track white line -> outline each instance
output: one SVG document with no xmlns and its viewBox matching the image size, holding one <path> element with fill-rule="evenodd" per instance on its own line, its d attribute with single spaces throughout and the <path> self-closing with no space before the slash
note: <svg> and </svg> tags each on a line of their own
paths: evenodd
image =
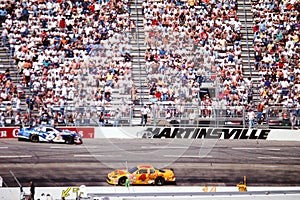
<svg viewBox="0 0 300 200">
<path fill-rule="evenodd" d="M 0 149 L 8 149 L 8 147 L 0 147 Z"/>
<path fill-rule="evenodd" d="M 270 157 L 266 156 L 261 156 L 263 157 L 256 157 L 259 159 L 283 159 L 287 160 L 285 159 L 294 160 L 300 160 L 300 157 L 283 157 L 269 156 Z"/>
<path fill-rule="evenodd" d="M 66 149 L 77 148 L 81 148 L 77 146 L 71 147 L 73 146 L 50 146 L 50 149 Z"/>
<path fill-rule="evenodd" d="M 266 165 L 263 167 L 268 168 L 276 168 L 280 166 L 270 165 Z"/>
<path fill-rule="evenodd" d="M 165 148 L 172 149 L 170 148 L 175 149 L 187 149 L 190 147 L 178 146 L 169 146 L 165 145 L 167 146 L 141 146 L 142 149 L 161 149 Z"/>
<path fill-rule="evenodd" d="M 30 158 L 33 156 L 31 155 L 8 155 L 4 156 L 0 156 L 0 158 Z"/>
<path fill-rule="evenodd" d="M 276 148 L 263 148 L 249 147 L 234 147 L 231 149 L 236 150 L 268 150 L 275 151 L 279 151 L 282 149 Z"/>
<path fill-rule="evenodd" d="M 204 156 L 200 155 L 180 155 L 182 156 L 178 155 L 164 155 L 164 157 L 171 157 L 186 158 L 209 158 L 213 157 L 209 155 Z"/>
<path fill-rule="evenodd" d="M 96 149 L 101 147 L 97 146 L 93 146 L 77 145 L 65 145 L 63 146 L 50 146 L 50 149 L 79 149 L 77 148 L 86 149 Z"/>
<path fill-rule="evenodd" d="M 77 157 L 120 157 L 116 155 L 106 155 L 96 154 L 98 155 L 92 154 L 76 154 L 72 156 Z"/>
</svg>

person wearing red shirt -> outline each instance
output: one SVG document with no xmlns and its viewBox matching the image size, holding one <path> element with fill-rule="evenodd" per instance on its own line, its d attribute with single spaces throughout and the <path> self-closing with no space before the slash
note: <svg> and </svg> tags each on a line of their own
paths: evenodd
<svg viewBox="0 0 300 200">
<path fill-rule="evenodd" d="M 94 13 L 95 9 L 95 5 L 94 4 L 90 4 L 92 5 L 88 5 L 90 6 L 88 7 L 91 13 Z"/>
<path fill-rule="evenodd" d="M 208 38 L 208 35 L 206 31 L 202 31 L 200 35 L 202 40 L 202 45 L 204 46 Z"/>
<path fill-rule="evenodd" d="M 158 101 L 161 101 L 161 97 L 162 95 L 160 91 L 156 91 L 155 94 L 156 97 Z"/>
<path fill-rule="evenodd" d="M 65 31 L 66 25 L 66 23 L 65 18 L 61 18 L 63 19 L 60 19 L 59 24 L 59 28 L 62 30 L 60 31 Z"/>
<path fill-rule="evenodd" d="M 253 31 L 255 33 L 259 31 L 259 25 L 257 23 L 255 26 L 254 24 Z"/>
</svg>

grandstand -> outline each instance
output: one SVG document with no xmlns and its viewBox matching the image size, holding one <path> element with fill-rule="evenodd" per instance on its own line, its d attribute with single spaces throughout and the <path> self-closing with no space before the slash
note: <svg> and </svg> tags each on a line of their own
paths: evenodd
<svg viewBox="0 0 300 200">
<path fill-rule="evenodd" d="M 136 0 L 132 1 L 40 1 L 25 2 L 19 1 L 2 3 L 0 8 L 2 43 L 0 49 L 0 70 L 6 79 L 2 80 L 2 99 L 1 108 L 3 112 L 0 123 L 6 126 L 19 125 L 22 120 L 27 126 L 31 123 L 47 123 L 72 126 L 97 125 L 100 113 L 104 113 L 106 117 L 106 125 L 113 125 L 115 120 L 120 121 L 118 125 L 140 125 L 140 109 L 145 104 L 151 108 L 150 125 L 162 125 L 201 126 L 214 125 L 247 127 L 248 110 L 255 110 L 256 114 L 258 102 L 264 102 L 261 120 L 257 118 L 257 127 L 273 127 L 284 125 L 289 128 L 291 115 L 295 114 L 299 116 L 297 77 L 298 70 L 294 69 L 299 63 L 299 1 L 247 1 L 243 0 L 221 1 L 179 1 Z M 272 68 L 275 74 L 272 80 L 265 74 L 270 73 Z M 290 79 L 285 82 L 279 78 L 283 70 L 283 77 Z M 282 69 L 282 64 L 290 69 Z M 7 77 L 12 80 L 7 84 Z"/>
</svg>

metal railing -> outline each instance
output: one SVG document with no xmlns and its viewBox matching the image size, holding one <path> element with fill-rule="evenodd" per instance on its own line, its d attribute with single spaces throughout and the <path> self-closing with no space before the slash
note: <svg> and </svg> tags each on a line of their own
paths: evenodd
<svg viewBox="0 0 300 200">
<path fill-rule="evenodd" d="M 225 107 L 201 106 L 189 104 L 176 104 L 173 102 L 158 102 L 147 105 L 150 111 L 147 116 L 147 122 L 146 126 L 159 126 L 182 127 L 234 127 L 245 128 L 249 127 L 249 119 L 248 111 L 243 107 Z M 63 108 L 56 106 L 47 109 L 48 117 L 41 117 L 40 113 L 36 110 L 26 111 L 22 112 L 36 116 L 29 119 L 22 118 L 23 122 L 26 121 L 24 125 L 41 124 L 50 124 L 60 126 L 142 126 L 141 121 L 142 117 L 141 112 L 141 105 L 128 104 L 124 105 L 116 105 L 104 107 L 94 107 L 88 106 L 84 107 L 72 106 L 67 106 Z M 255 111 L 254 128 L 290 128 L 292 117 L 296 117 L 297 125 L 299 124 L 300 114 L 300 109 L 290 108 L 283 106 L 268 106 L 262 113 L 262 118 L 257 118 L 257 111 Z M 15 126 L 14 116 L 5 116 L 5 126 Z M 100 124 L 99 117 L 102 112 L 104 115 L 104 122 Z M 2 109 L 5 114 L 5 108 Z"/>
</svg>

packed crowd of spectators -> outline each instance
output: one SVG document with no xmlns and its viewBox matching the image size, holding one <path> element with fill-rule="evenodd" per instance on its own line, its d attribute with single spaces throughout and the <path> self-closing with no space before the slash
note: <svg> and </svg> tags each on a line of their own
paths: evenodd
<svg viewBox="0 0 300 200">
<path fill-rule="evenodd" d="M 129 1 L 117 0 L 104 1 L 92 0 L 65 1 L 59 0 L 43 0 L 17 1 L 1 1 L 0 14 L 0 21 L 4 30 L 1 36 L 3 46 L 10 50 L 10 54 L 14 59 L 19 75 L 22 79 L 18 86 L 11 82 L 9 69 L 1 74 L 1 101 L 7 101 L 13 105 L 13 111 L 2 114 L 1 124 L 5 117 L 12 117 L 16 125 L 21 123 L 30 124 L 42 123 L 43 120 L 55 124 L 78 124 L 99 118 L 101 112 L 106 114 L 105 109 L 110 106 L 113 99 L 112 90 L 118 87 L 122 93 L 129 93 L 133 86 L 131 76 L 132 58 L 130 54 L 129 34 L 132 26 L 130 19 L 130 6 Z M 20 103 L 22 99 L 26 102 L 27 112 L 20 113 Z M 12 108 L 4 108 L 8 110 Z"/>
<path fill-rule="evenodd" d="M 145 41 L 148 48 L 145 54 L 146 65 L 146 69 L 148 73 L 150 91 L 149 93 L 151 102 L 173 102 L 177 105 L 181 103 L 187 103 L 201 107 L 200 117 L 212 117 L 212 105 L 230 111 L 222 115 L 237 117 L 241 114 L 240 110 L 241 106 L 252 107 L 252 80 L 243 76 L 243 71 L 241 57 L 241 41 L 242 37 L 241 30 L 241 23 L 237 16 L 237 2 L 233 0 L 231 1 L 181 1 L 177 0 L 173 1 L 165 1 L 145 0 L 143 4 L 143 8 L 145 32 Z M 203 83 L 211 81 L 214 87 L 219 87 L 219 95 L 214 98 L 206 94 L 201 94 L 200 88 Z M 216 106 L 216 100 L 220 98 L 222 100 Z"/>
<path fill-rule="evenodd" d="M 300 24 L 300 18 L 299 14 L 300 10 L 300 2 L 295 0 L 289 1 L 270 1 L 264 0 L 262 1 L 253 2 L 252 9 L 254 24 L 253 28 L 254 36 L 253 42 L 255 53 L 255 68 L 261 78 L 259 90 L 260 94 L 260 101 L 264 103 L 264 113 L 263 117 L 281 117 L 288 120 L 293 114 L 299 117 L 300 115 L 300 64 L 299 60 L 300 48 L 299 38 Z M 268 108 L 268 113 L 265 112 Z"/>
<path fill-rule="evenodd" d="M 117 1 L 83 0 L 74 1 L 50 0 L 16 1 L 0 1 L 0 24 L 4 29 L 1 35 L 2 45 L 8 49 L 22 78 L 22 83 L 13 83 L 9 69 L 0 73 L 0 125 L 4 124 L 6 119 L 12 119 L 16 125 L 23 123 L 30 124 L 47 122 L 53 124 L 88 124 L 90 120 L 100 118 L 113 99 L 112 92 L 117 87 L 121 94 L 132 94 L 132 100 L 136 100 L 136 93 L 131 75 L 132 62 L 129 34 L 134 33 L 135 25 L 130 19 L 130 3 L 126 0 Z M 199 107 L 201 117 L 211 117 L 214 113 L 212 107 L 227 111 L 224 115 L 231 117 L 240 117 L 244 109 L 251 112 L 258 109 L 253 105 L 253 85 L 251 77 L 244 77 L 241 59 L 241 23 L 237 16 L 237 4 L 236 0 L 224 1 L 219 0 L 183 1 L 178 0 L 168 1 L 144 0 L 142 7 L 146 49 L 145 56 L 148 78 L 150 103 L 165 103 L 165 109 L 157 111 L 166 115 L 169 119 L 184 112 L 183 103 Z M 299 62 L 299 1 L 263 1 L 253 1 L 252 11 L 254 23 L 254 50 L 255 68 L 261 77 L 260 92 L 262 105 L 259 118 L 266 117 L 266 110 L 271 111 L 267 114 L 277 117 L 279 112 L 269 106 L 278 105 L 296 110 L 291 113 L 288 108 L 279 113 L 287 114 L 293 113 L 300 117 Z M 214 98 L 201 91 L 200 86 L 210 81 L 214 87 L 218 88 L 219 92 Z M 21 101 L 25 101 L 27 112 L 21 112 Z M 107 115 L 117 115 L 113 112 Z"/>
</svg>

